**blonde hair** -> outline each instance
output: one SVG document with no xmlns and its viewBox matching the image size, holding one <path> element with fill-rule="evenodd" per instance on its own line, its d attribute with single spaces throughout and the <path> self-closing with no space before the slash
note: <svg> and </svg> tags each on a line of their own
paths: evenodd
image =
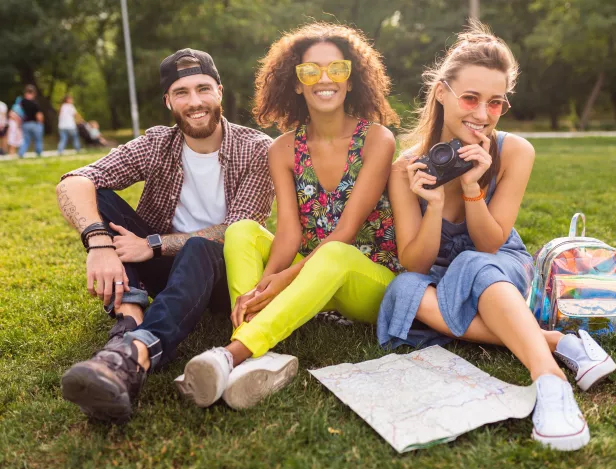
<svg viewBox="0 0 616 469">
<path fill-rule="evenodd" d="M 432 146 L 439 142 L 444 121 L 444 111 L 443 106 L 436 98 L 437 84 L 446 81 L 450 83 L 456 79 L 460 70 L 468 66 L 480 66 L 505 73 L 507 81 L 507 93 L 513 92 L 519 71 L 518 64 L 507 44 L 492 33 L 488 26 L 477 20 L 471 20 L 468 26 L 459 34 L 453 46 L 447 50 L 444 57 L 436 61 L 433 67 L 427 69 L 422 75 L 426 97 L 424 105 L 417 111 L 418 117 L 414 126 L 408 134 L 402 138 L 404 147 L 416 147 L 415 155 L 425 155 Z M 500 161 L 496 141 L 496 132 L 492 130 L 490 152 L 493 161 L 492 165 L 478 183 L 483 187 L 487 186 L 492 178 L 500 170 Z"/>
</svg>

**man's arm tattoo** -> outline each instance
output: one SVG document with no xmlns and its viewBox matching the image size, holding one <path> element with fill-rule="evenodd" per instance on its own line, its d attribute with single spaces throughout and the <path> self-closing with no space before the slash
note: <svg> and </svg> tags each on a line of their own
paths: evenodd
<svg viewBox="0 0 616 469">
<path fill-rule="evenodd" d="M 59 206 L 64 215 L 77 230 L 81 233 L 86 227 L 87 219 L 79 214 L 76 207 L 70 198 L 67 193 L 67 189 L 65 184 L 61 184 L 57 190 L 57 198 Z"/>
<path fill-rule="evenodd" d="M 182 248 L 188 239 L 192 237 L 201 237 L 224 244 L 224 234 L 228 226 L 220 224 L 221 225 L 216 225 L 191 233 L 183 233 L 164 235 L 162 237 L 162 254 L 165 256 L 175 256 Z"/>
</svg>

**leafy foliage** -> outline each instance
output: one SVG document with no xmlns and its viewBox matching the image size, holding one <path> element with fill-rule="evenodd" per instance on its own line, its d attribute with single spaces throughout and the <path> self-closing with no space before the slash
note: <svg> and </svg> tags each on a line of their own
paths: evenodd
<svg viewBox="0 0 616 469">
<path fill-rule="evenodd" d="M 209 0 L 161 1 L 129 0 L 128 5 L 139 105 L 143 127 L 170 122 L 170 115 L 161 103 L 157 69 L 162 58 L 180 48 L 189 47 L 206 50 L 213 55 L 225 85 L 224 110 L 230 119 L 239 123 L 250 124 L 255 71 L 259 60 L 282 32 L 309 21 L 324 20 L 355 25 L 364 31 L 382 54 L 393 83 L 392 105 L 401 112 L 407 123 L 421 91 L 421 74 L 464 25 L 468 15 L 468 1 L 420 0 L 265 0 Z M 100 120 L 104 127 L 129 127 L 129 105 L 120 6 L 118 0 L 3 0 L 0 5 L 3 26 L 0 30 L 0 99 L 11 103 L 20 92 L 23 84 L 34 83 L 39 87 L 48 116 L 52 121 L 63 94 L 70 90 L 84 116 Z M 492 0 L 481 4 L 481 19 L 509 43 L 521 64 L 522 72 L 511 115 L 522 120 L 550 116 L 553 128 L 557 126 L 559 116 L 571 113 L 580 117 L 601 72 L 604 77 L 596 102 L 598 114 L 616 113 L 616 63 L 613 59 L 616 27 L 616 3 L 599 0 Z"/>
</svg>

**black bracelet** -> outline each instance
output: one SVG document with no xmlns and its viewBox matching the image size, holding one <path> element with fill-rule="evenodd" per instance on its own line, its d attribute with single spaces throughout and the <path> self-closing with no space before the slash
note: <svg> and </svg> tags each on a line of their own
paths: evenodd
<svg viewBox="0 0 616 469">
<path fill-rule="evenodd" d="M 84 247 L 86 248 L 88 247 L 86 237 L 89 233 L 96 231 L 107 231 L 107 229 L 104 223 L 100 222 L 95 222 L 90 225 L 83 230 L 81 234 L 81 240 Z"/>
<path fill-rule="evenodd" d="M 89 246 L 86 248 L 86 252 L 88 253 L 91 251 L 89 250 L 96 249 L 111 248 L 115 250 L 116 250 L 116 247 L 113 245 L 101 245 L 99 246 Z"/>
<path fill-rule="evenodd" d="M 104 235 L 110 237 L 112 240 L 113 242 L 113 235 L 110 233 L 106 231 L 93 231 L 95 232 L 88 233 L 88 235 L 86 237 L 86 241 L 89 247 L 89 242 L 90 238 L 97 236 L 101 236 Z"/>
</svg>

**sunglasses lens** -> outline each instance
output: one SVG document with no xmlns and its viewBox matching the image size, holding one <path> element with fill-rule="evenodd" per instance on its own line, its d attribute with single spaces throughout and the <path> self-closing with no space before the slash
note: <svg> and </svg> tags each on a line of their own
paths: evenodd
<svg viewBox="0 0 616 469">
<path fill-rule="evenodd" d="M 487 107 L 488 113 L 492 114 L 493 115 L 498 116 L 502 115 L 505 101 L 503 100 L 492 100 L 487 103 Z"/>
<path fill-rule="evenodd" d="M 501 104 L 500 115 L 504 115 L 510 108 L 510 106 L 508 102 L 503 100 Z"/>
<path fill-rule="evenodd" d="M 299 80 L 304 84 L 309 85 L 313 85 L 317 83 L 320 78 L 321 70 L 314 64 L 303 64 L 296 67 L 297 75 Z"/>
<path fill-rule="evenodd" d="M 468 94 L 470 95 L 463 95 L 459 97 L 459 105 L 461 109 L 466 110 L 472 110 L 474 109 L 478 106 L 479 102 L 479 98 L 476 96 L 472 95 Z"/>
<path fill-rule="evenodd" d="M 335 82 L 342 82 L 348 79 L 351 71 L 349 63 L 344 61 L 335 61 L 330 63 L 328 67 L 328 75 L 331 80 Z"/>
</svg>

